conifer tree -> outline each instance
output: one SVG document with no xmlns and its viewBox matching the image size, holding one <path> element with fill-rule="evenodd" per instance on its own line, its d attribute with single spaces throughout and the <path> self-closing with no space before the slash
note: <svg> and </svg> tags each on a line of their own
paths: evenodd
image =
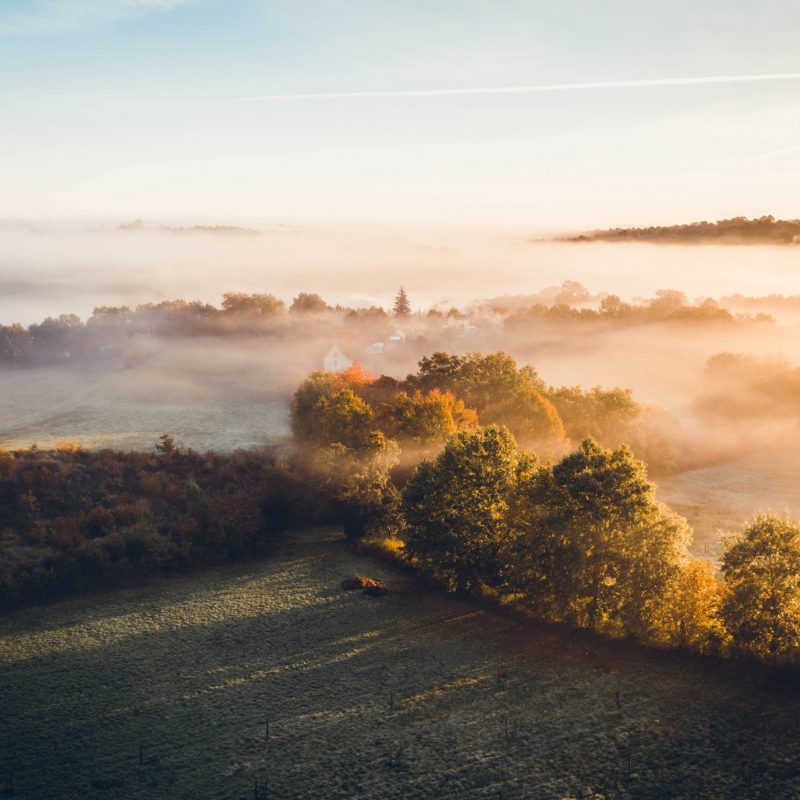
<svg viewBox="0 0 800 800">
<path fill-rule="evenodd" d="M 401 287 L 395 299 L 394 308 L 394 315 L 397 317 L 405 317 L 410 315 L 411 309 L 407 294 L 402 286 Z"/>
</svg>

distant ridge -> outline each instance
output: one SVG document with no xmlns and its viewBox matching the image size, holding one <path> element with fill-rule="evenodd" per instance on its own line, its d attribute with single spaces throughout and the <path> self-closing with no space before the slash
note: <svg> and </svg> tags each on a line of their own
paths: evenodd
<svg viewBox="0 0 800 800">
<path fill-rule="evenodd" d="M 679 244 L 800 244 L 800 220 L 777 220 L 771 215 L 752 219 L 737 217 L 711 222 L 703 221 L 671 226 L 657 226 L 642 228 L 617 228 L 593 231 L 566 237 L 557 237 L 556 241 L 568 242 L 619 241 L 637 241 Z"/>
<path fill-rule="evenodd" d="M 222 235 L 228 236 L 232 235 L 237 236 L 243 235 L 248 236 L 260 236 L 261 232 L 255 229 L 236 226 L 224 225 L 198 225 L 179 227 L 162 225 L 161 230 L 173 233 L 180 233 Z"/>
<path fill-rule="evenodd" d="M 118 225 L 118 230 L 130 232 L 135 232 L 159 230 L 165 232 L 183 234 L 205 234 L 231 236 L 238 236 L 242 235 L 251 236 L 259 236 L 263 233 L 256 229 L 230 225 L 203 225 L 177 226 L 161 225 L 157 228 L 148 227 L 142 219 L 135 220 Z"/>
</svg>

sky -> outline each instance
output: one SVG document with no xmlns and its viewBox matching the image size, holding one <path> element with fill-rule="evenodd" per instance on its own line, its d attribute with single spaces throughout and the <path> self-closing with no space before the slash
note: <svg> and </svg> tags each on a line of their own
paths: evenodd
<svg viewBox="0 0 800 800">
<path fill-rule="evenodd" d="M 544 232 L 633 224 L 665 224 L 738 215 L 800 217 L 796 187 L 800 176 L 800 5 L 794 0 L 733 3 L 728 0 L 562 0 L 224 0 L 0 0 L 0 217 L 16 219 L 124 219 L 442 226 Z"/>
</svg>

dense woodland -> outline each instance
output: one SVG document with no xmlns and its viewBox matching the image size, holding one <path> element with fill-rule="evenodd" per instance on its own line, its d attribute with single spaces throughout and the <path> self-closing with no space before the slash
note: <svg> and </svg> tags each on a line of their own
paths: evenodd
<svg viewBox="0 0 800 800">
<path fill-rule="evenodd" d="M 775 321 L 766 311 L 754 309 L 755 313 L 735 312 L 711 298 L 691 303 L 682 291 L 659 290 L 654 297 L 635 303 L 625 302 L 615 295 L 601 295 L 593 299 L 581 284 L 569 281 L 528 298 L 498 298 L 465 310 L 432 308 L 413 315 L 407 297 L 404 305 L 388 310 L 378 306 L 359 308 L 331 306 L 315 292 L 302 292 L 289 304 L 269 293 L 225 293 L 220 307 L 198 301 L 173 300 L 143 304 L 133 308 L 125 306 L 99 306 L 85 322 L 73 314 L 62 314 L 25 327 L 19 324 L 0 325 L 0 365 L 31 366 L 105 360 L 138 361 L 155 340 L 188 337 L 238 337 L 251 336 L 295 339 L 299 336 L 331 336 L 341 334 L 369 342 L 393 334 L 399 324 L 408 330 L 409 338 L 429 353 L 437 341 L 449 347 L 465 336 L 481 336 L 490 343 L 503 336 L 534 336 L 542 326 L 591 325 L 603 329 L 655 324 L 720 325 L 766 325 Z"/>
<path fill-rule="evenodd" d="M 242 451 L 227 455 L 182 450 L 165 434 L 152 452 L 84 451 L 67 443 L 56 451 L 30 450 L 0 453 L 0 607 L 54 599 L 65 594 L 106 589 L 137 582 L 163 574 L 265 555 L 285 529 L 308 523 L 303 513 L 309 507 L 290 468 L 266 453 Z"/>
<path fill-rule="evenodd" d="M 602 241 L 638 241 L 674 244 L 710 243 L 733 244 L 796 244 L 800 242 L 800 220 L 776 220 L 771 214 L 757 218 L 737 217 L 711 222 L 704 221 L 672 226 L 654 226 L 643 228 L 617 228 L 596 231 L 562 239 L 561 241 L 579 242 Z"/>
<path fill-rule="evenodd" d="M 455 355 L 440 351 L 421 360 L 417 371 L 403 380 L 370 376 L 357 366 L 340 373 L 313 372 L 297 389 L 291 410 L 296 453 L 284 461 L 267 452 L 201 453 L 181 449 L 165 434 L 151 453 L 85 452 L 67 444 L 53 452 L 30 450 L 0 453 L 0 607 L 49 600 L 68 593 L 101 590 L 165 574 L 268 554 L 285 530 L 319 523 L 341 525 L 350 541 L 399 560 L 453 591 L 473 592 L 540 618 L 652 644 L 789 665 L 800 662 L 800 523 L 773 515 L 758 516 L 743 532 L 726 541 L 719 565 L 689 557 L 690 527 L 657 500 L 645 468 L 623 441 L 635 432 L 640 410 L 627 391 L 546 386 L 531 367 L 520 367 L 505 353 Z M 737 368 L 723 357 L 712 368 Z"/>
</svg>

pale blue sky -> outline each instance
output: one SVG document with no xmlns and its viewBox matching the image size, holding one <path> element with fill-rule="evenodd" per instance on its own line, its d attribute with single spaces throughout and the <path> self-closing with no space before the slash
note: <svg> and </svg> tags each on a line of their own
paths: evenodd
<svg viewBox="0 0 800 800">
<path fill-rule="evenodd" d="M 193 218 L 471 225 L 532 230 L 712 218 L 740 213 L 800 216 L 800 79 L 746 81 L 739 78 L 800 73 L 800 4 L 786 0 L 745 4 L 719 0 L 523 2 L 519 0 L 358 0 L 302 0 L 271 2 L 248 0 L 0 0 L 0 212 L 3 216 Z M 594 86 L 539 92 L 423 95 L 427 91 L 574 84 Z M 607 82 L 652 82 L 729 75 L 731 82 L 667 85 L 595 86 Z M 279 99 L 274 95 L 317 95 Z"/>
</svg>

